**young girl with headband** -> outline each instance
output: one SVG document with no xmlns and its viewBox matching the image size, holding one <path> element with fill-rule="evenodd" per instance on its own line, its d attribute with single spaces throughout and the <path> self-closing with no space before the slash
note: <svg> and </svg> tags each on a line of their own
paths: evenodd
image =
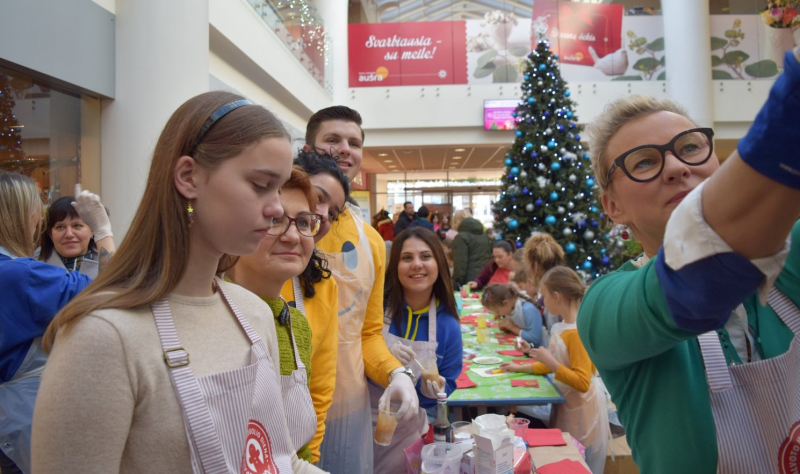
<svg viewBox="0 0 800 474">
<path fill-rule="evenodd" d="M 534 347 L 538 347 L 543 344 L 542 332 L 543 320 L 540 312 L 536 307 L 530 297 L 522 293 L 513 284 L 491 284 L 484 289 L 481 298 L 481 302 L 484 307 L 498 316 L 506 316 L 499 324 L 500 329 L 515 334 Z"/>
</svg>

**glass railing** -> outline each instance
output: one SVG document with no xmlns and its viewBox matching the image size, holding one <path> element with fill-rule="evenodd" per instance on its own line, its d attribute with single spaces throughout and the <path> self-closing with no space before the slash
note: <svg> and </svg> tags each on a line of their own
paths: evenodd
<svg viewBox="0 0 800 474">
<path fill-rule="evenodd" d="M 311 0 L 247 0 L 263 20 L 272 30 L 293 54 L 298 61 L 328 93 L 332 95 L 332 87 L 331 80 L 332 76 L 330 52 L 331 48 L 331 40 L 325 32 L 323 19 Z"/>
</svg>

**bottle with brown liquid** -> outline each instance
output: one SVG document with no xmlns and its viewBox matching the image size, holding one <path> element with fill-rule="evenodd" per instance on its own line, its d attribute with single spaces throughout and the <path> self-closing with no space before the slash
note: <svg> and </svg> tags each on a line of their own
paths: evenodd
<svg viewBox="0 0 800 474">
<path fill-rule="evenodd" d="M 437 416 L 433 426 L 433 431 L 434 443 L 452 443 L 452 428 L 449 420 L 447 402 L 447 395 L 443 392 L 439 392 L 437 395 Z"/>
</svg>

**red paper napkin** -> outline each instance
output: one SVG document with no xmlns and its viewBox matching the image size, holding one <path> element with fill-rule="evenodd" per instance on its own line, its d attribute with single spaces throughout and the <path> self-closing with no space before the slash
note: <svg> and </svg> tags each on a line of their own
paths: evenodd
<svg viewBox="0 0 800 474">
<path fill-rule="evenodd" d="M 529 447 L 550 446 L 564 446 L 567 444 L 563 437 L 561 430 L 557 429 L 529 429 L 527 433 L 527 442 Z"/>
<path fill-rule="evenodd" d="M 463 324 L 468 323 L 472 323 L 477 321 L 477 316 L 473 315 L 468 315 L 470 316 L 465 316 L 460 319 L 460 322 Z"/>
<path fill-rule="evenodd" d="M 552 463 L 536 468 L 536 474 L 590 474 L 590 472 L 579 462 L 573 460 L 565 459 L 558 462 Z"/>
<path fill-rule="evenodd" d="M 478 385 L 470 379 L 468 375 L 463 374 L 456 379 L 457 385 L 457 389 L 464 389 L 474 387 Z"/>
<path fill-rule="evenodd" d="M 515 350 L 501 350 L 497 353 L 504 355 L 513 357 L 517 357 L 524 356 L 525 354 L 519 351 Z"/>
<path fill-rule="evenodd" d="M 539 384 L 538 380 L 532 379 L 515 379 L 511 381 L 512 388 L 513 387 L 539 388 Z"/>
<path fill-rule="evenodd" d="M 532 364 L 536 362 L 536 361 L 537 360 L 528 358 L 529 359 L 514 359 L 513 362 L 517 364 Z"/>
</svg>

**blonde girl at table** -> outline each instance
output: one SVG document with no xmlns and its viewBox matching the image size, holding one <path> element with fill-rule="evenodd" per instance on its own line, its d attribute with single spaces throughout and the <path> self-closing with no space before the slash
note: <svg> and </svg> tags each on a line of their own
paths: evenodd
<svg viewBox="0 0 800 474">
<path fill-rule="evenodd" d="M 644 248 L 643 255 L 595 281 L 588 290 L 578 313 L 578 332 L 591 359 L 597 366 L 617 408 L 636 462 L 643 473 L 772 473 L 796 471 L 800 409 L 800 267 L 800 153 L 797 143 L 800 117 L 800 47 L 784 57 L 785 70 L 774 83 L 767 100 L 749 130 L 722 166 L 713 151 L 713 130 L 695 124 L 675 102 L 643 96 L 623 98 L 611 103 L 589 128 L 592 163 L 606 214 L 617 223 L 627 225 Z"/>
<path fill-rule="evenodd" d="M 435 233 L 423 228 L 413 227 L 402 232 L 394 239 L 387 268 L 385 315 L 383 334 L 390 351 L 404 364 L 411 367 L 417 379 L 416 389 L 420 404 L 419 415 L 410 421 L 398 423 L 392 442 L 386 447 L 375 445 L 374 470 L 376 474 L 404 474 L 406 470 L 404 450 L 428 430 L 428 416 L 426 410 L 435 408 L 438 391 L 450 395 L 456 388 L 456 380 L 462 370 L 462 339 L 450 275 L 442 245 Z M 421 361 L 436 358 L 439 381 L 422 380 L 420 367 L 414 360 Z M 373 431 L 377 421 L 378 402 L 384 389 L 370 382 L 370 395 L 373 412 Z"/>
<path fill-rule="evenodd" d="M 606 394 L 595 377 L 596 370 L 578 336 L 576 325 L 578 310 L 585 291 L 585 286 L 577 273 L 565 266 L 551 268 L 542 278 L 540 286 L 545 306 L 552 314 L 561 316 L 563 321 L 553 325 L 548 348 L 533 348 L 524 341 L 517 346 L 536 360 L 534 364 L 504 363 L 499 367 L 511 372 L 522 372 L 540 375 L 554 373 L 554 383 L 564 395 L 566 403 L 552 406 L 550 425 L 568 432 L 586 447 L 586 460 L 593 474 L 603 474 L 608 441 L 610 434 L 608 423 Z"/>
<path fill-rule="evenodd" d="M 535 347 L 541 346 L 544 342 L 542 336 L 543 322 L 541 313 L 536 307 L 532 299 L 511 284 L 489 284 L 483 291 L 481 298 L 482 305 L 497 316 L 503 317 L 499 324 L 499 329 L 513 334 Z"/>
<path fill-rule="evenodd" d="M 156 143 L 147 183 L 128 235 L 105 271 L 57 315 L 42 340 L 49 353 L 36 406 L 33 425 L 33 473 L 249 473 L 278 472 L 311 473 L 323 471 L 297 458 L 287 426 L 281 392 L 279 348 L 271 309 L 257 295 L 217 277 L 234 264 L 232 256 L 255 253 L 261 240 L 284 213 L 280 203 L 280 188 L 290 177 L 292 157 L 290 137 L 277 117 L 266 109 L 232 93 L 218 91 L 201 94 L 185 102 L 172 114 Z"/>
</svg>

